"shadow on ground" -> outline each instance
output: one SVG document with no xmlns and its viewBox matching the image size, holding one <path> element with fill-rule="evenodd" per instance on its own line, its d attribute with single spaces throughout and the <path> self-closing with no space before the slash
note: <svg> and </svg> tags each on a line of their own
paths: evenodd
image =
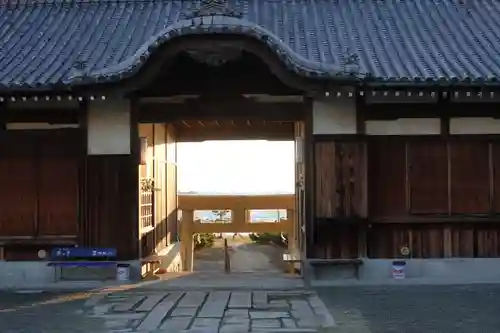
<svg viewBox="0 0 500 333">
<path fill-rule="evenodd" d="M 84 303 L 88 298 L 88 293 L 54 293 L 42 292 L 30 293 L 0 292 L 0 332 L 5 333 L 29 333 L 33 332 L 40 333 L 61 333 L 65 332 L 86 333 L 102 330 L 104 321 L 99 318 L 92 318 L 84 317 L 82 313 L 82 308 Z"/>
</svg>

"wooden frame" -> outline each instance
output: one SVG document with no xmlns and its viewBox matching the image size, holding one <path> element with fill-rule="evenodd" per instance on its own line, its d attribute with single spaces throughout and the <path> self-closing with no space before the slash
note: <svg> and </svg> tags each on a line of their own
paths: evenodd
<svg viewBox="0 0 500 333">
<path fill-rule="evenodd" d="M 181 258 L 182 256 L 184 270 L 189 271 L 193 271 L 193 253 L 194 249 L 193 234 L 198 233 L 208 233 L 251 232 L 255 233 L 272 232 L 277 233 L 284 232 L 291 236 L 289 238 L 288 248 L 295 254 L 297 246 L 295 240 L 294 214 L 295 206 L 295 195 L 266 195 L 240 196 L 222 195 L 210 196 L 188 195 L 178 195 L 179 207 L 182 211 L 181 236 L 182 247 Z M 248 218 L 248 210 L 253 209 L 287 209 L 287 219 L 278 221 L 273 223 L 267 222 L 256 222 L 249 223 Z M 194 212 L 197 210 L 221 210 L 223 209 L 231 210 L 232 214 L 232 219 L 231 223 L 204 223 L 194 220 Z"/>
</svg>

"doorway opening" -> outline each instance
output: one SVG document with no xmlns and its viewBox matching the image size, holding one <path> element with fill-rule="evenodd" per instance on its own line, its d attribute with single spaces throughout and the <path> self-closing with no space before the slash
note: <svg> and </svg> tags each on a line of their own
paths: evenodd
<svg viewBox="0 0 500 333">
<path fill-rule="evenodd" d="M 267 233 L 288 236 L 286 250 L 292 249 L 300 254 L 304 252 L 305 225 L 303 141 L 306 115 L 310 111 L 308 100 L 303 96 L 303 92 L 284 84 L 276 75 L 283 69 L 271 59 L 259 54 L 257 48 L 252 52 L 242 51 L 242 45 L 253 45 L 251 41 L 232 41 L 226 37 L 219 41 L 219 48 L 215 63 L 206 60 L 214 57 L 199 57 L 206 49 L 201 50 L 188 39 L 185 43 L 186 50 L 164 60 L 157 70 L 135 94 L 137 98 L 136 109 L 139 125 L 138 135 L 141 139 L 141 153 L 145 161 L 141 176 L 140 213 L 141 258 L 145 258 L 176 241 L 181 245 L 182 270 L 194 271 L 194 245 L 203 242 L 197 234 L 215 234 L 216 238 L 222 233 L 231 242 L 242 238 L 238 235 L 263 234 Z M 288 145 L 288 189 L 284 191 L 271 187 L 265 188 L 258 180 L 269 173 L 269 169 L 283 162 L 276 152 L 264 161 L 257 157 L 246 156 L 247 149 L 243 146 L 253 140 L 257 146 Z M 187 144 L 193 147 L 195 160 L 184 163 L 181 154 Z M 268 185 L 275 185 L 279 177 L 285 178 L 281 172 L 267 180 Z M 233 180 L 218 180 L 217 173 L 227 176 L 233 174 Z M 227 49 L 238 50 L 237 57 L 228 57 Z M 185 186 L 190 183 L 212 185 L 203 188 Z M 253 148 L 262 155 L 263 148 Z M 207 149 L 211 145 L 219 145 L 214 149 Z M 223 166 L 217 166 L 220 161 L 225 161 Z M 246 190 L 242 183 L 252 187 Z M 233 149 L 223 147 L 233 144 Z M 233 263 L 232 271 L 238 269 Z M 215 167 L 215 174 L 209 172 Z M 245 270 L 257 271 L 251 267 Z M 264 217 L 270 214 L 275 218 Z"/>
<path fill-rule="evenodd" d="M 202 209 L 196 209 L 193 213 L 194 223 L 208 229 L 223 228 L 218 232 L 202 232 L 194 234 L 194 252 L 193 271 L 198 272 L 229 272 L 240 273 L 253 272 L 280 273 L 286 271 L 287 267 L 283 261 L 283 254 L 288 251 L 288 237 L 291 236 L 287 226 L 294 221 L 295 193 L 295 141 L 239 140 L 185 142 L 178 144 L 177 164 L 178 168 L 178 192 L 181 209 L 184 202 L 198 203 Z M 252 225 L 258 224 L 262 230 L 252 231 Z M 264 206 L 258 202 L 265 198 Z M 240 209 L 245 215 L 238 215 Z"/>
</svg>

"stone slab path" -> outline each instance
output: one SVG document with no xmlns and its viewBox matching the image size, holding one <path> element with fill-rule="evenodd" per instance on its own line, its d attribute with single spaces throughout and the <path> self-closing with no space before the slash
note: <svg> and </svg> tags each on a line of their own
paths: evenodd
<svg viewBox="0 0 500 333">
<path fill-rule="evenodd" d="M 286 249 L 277 245 L 269 244 L 258 244 L 253 242 L 246 236 L 236 236 L 234 240 L 231 233 L 229 237 L 225 237 L 228 243 L 232 273 L 256 272 L 267 273 L 281 273 L 286 272 L 287 268 L 282 259 L 282 254 Z M 224 253 L 223 249 L 224 243 L 224 239 L 216 239 L 212 248 L 202 248 L 195 251 L 194 272 L 224 272 Z"/>
<path fill-rule="evenodd" d="M 290 291 L 275 290 L 271 291 L 259 290 L 247 291 L 226 290 L 204 291 L 199 290 L 181 291 L 163 291 L 142 289 L 102 295 L 95 295 L 86 302 L 83 310 L 86 316 L 103 319 L 110 333 L 147 333 L 245 333 L 249 332 L 314 333 L 319 329 L 333 327 L 333 320 L 323 303 L 315 293 L 304 290 Z"/>
</svg>

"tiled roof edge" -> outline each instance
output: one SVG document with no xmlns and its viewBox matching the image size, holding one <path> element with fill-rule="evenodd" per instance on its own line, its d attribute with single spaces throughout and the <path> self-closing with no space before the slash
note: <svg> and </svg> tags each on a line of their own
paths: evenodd
<svg viewBox="0 0 500 333">
<path fill-rule="evenodd" d="M 178 3 L 187 2 L 191 3 L 193 1 L 179 0 L 4 0 L 0 2 L 0 8 L 5 7 L 13 7 L 27 5 L 55 5 L 62 4 L 69 5 L 88 4 L 86 3 L 95 4 L 120 3 L 128 3 L 132 4 L 136 3 L 140 4 L 140 3 L 163 2 L 176 2 Z"/>
<path fill-rule="evenodd" d="M 357 72 L 345 72 L 340 65 L 317 63 L 300 56 L 271 32 L 261 26 L 243 19 L 223 16 L 208 16 L 184 20 L 181 20 L 166 28 L 148 40 L 133 56 L 118 64 L 111 67 L 77 75 L 69 78 L 62 83 L 69 86 L 84 85 L 99 83 L 117 82 L 130 77 L 137 73 L 158 48 L 175 38 L 194 35 L 219 34 L 241 35 L 254 38 L 265 44 L 277 55 L 287 68 L 304 77 L 317 78 L 331 78 L 359 80 L 361 78 Z"/>
</svg>

